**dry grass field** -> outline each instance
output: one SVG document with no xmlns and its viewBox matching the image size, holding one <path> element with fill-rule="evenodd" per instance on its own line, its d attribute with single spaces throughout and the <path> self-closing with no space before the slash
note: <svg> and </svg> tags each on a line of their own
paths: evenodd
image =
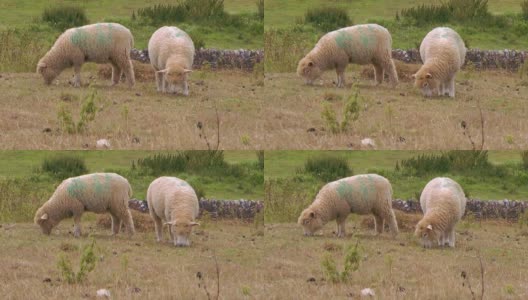
<svg viewBox="0 0 528 300">
<path fill-rule="evenodd" d="M 130 91 L 125 83 L 110 88 L 110 80 L 105 78 L 96 65 L 84 65 L 82 76 L 83 88 L 73 88 L 68 82 L 73 72 L 66 69 L 58 79 L 58 85 L 45 86 L 41 77 L 33 73 L 0 73 L 0 100 L 3 108 L 0 112 L 0 142 L 2 149 L 77 149 L 94 148 L 97 140 L 103 138 L 109 139 L 113 149 L 207 149 L 206 136 L 212 149 L 216 147 L 217 127 L 216 106 L 220 123 L 220 149 L 263 149 L 265 145 L 260 118 L 263 112 L 264 102 L 261 97 L 264 92 L 262 74 L 233 71 L 195 71 L 190 78 L 190 97 L 161 94 L 156 92 L 153 73 L 148 66 L 135 63 L 137 81 L 135 87 Z M 69 134 L 61 127 L 58 115 L 62 107 L 71 112 L 73 122 L 78 122 L 82 105 L 95 90 L 95 104 L 97 109 L 94 121 L 90 122 L 84 132 Z M 202 131 L 197 126 L 199 121 L 202 125 Z"/>
<path fill-rule="evenodd" d="M 265 85 L 267 98 L 266 149 L 361 149 L 361 139 L 372 138 L 376 144 L 376 149 L 436 150 L 451 149 L 472 149 L 468 133 L 479 149 L 481 142 L 481 121 L 478 103 L 480 102 L 484 124 L 485 149 L 524 149 L 528 147 L 528 121 L 526 117 L 528 110 L 528 84 L 520 78 L 519 74 L 495 71 L 461 71 L 456 78 L 456 98 L 424 98 L 409 79 L 403 78 L 394 90 L 386 82 L 376 88 L 373 80 L 368 77 L 370 67 L 353 66 L 348 68 L 346 75 L 348 86 L 343 89 L 337 89 L 333 83 L 336 76 L 334 71 L 327 71 L 321 80 L 314 86 L 306 86 L 295 73 L 266 73 Z M 343 108 L 349 96 L 353 94 L 351 86 L 353 82 L 359 84 L 360 96 L 359 104 L 360 108 L 359 118 L 350 124 L 347 132 L 336 134 L 331 133 L 321 115 L 323 102 L 328 102 L 337 113 L 338 119 L 342 118 Z M 467 134 L 460 125 L 463 120 L 467 126 Z"/>
<path fill-rule="evenodd" d="M 480 250 L 484 272 L 484 299 L 526 299 L 528 295 L 528 263 L 525 258 L 528 239 L 526 229 L 520 230 L 518 225 L 488 221 L 481 224 L 463 221 L 457 228 L 457 244 L 455 249 L 422 249 L 412 233 L 413 224 L 402 224 L 400 219 L 400 234 L 394 241 L 387 232 L 379 237 L 374 237 L 374 229 L 366 226 L 374 222 L 366 222 L 363 217 L 356 216 L 350 219 L 347 225 L 347 238 L 339 239 L 334 237 L 335 221 L 327 224 L 320 235 L 313 237 L 303 237 L 301 228 L 295 224 L 266 224 L 265 238 L 278 255 L 267 256 L 262 276 L 265 283 L 271 287 L 267 299 L 360 299 L 361 289 L 370 288 L 377 294 L 373 299 L 472 299 L 472 294 L 460 274 L 465 272 L 476 298 L 480 300 L 481 288 L 480 263 L 476 253 Z M 337 283 L 330 282 L 323 273 L 322 261 L 327 257 L 334 258 L 338 270 L 342 270 L 346 247 L 355 245 L 358 240 L 360 262 L 358 270 L 351 273 L 348 281 Z M 406 221 L 419 221 L 420 216 L 411 215 Z"/>
<path fill-rule="evenodd" d="M 109 289 L 112 299 L 207 299 L 206 292 L 203 287 L 204 282 L 210 295 L 215 298 L 217 278 L 215 263 L 215 256 L 218 264 L 220 283 L 220 299 L 264 298 L 268 292 L 261 271 L 265 261 L 266 241 L 255 229 L 254 225 L 233 221 L 210 221 L 206 222 L 202 221 L 202 226 L 196 230 L 191 238 L 192 244 L 190 248 L 177 248 L 167 242 L 159 244 L 155 241 L 154 231 L 150 226 L 148 231 L 140 231 L 130 240 L 124 235 L 113 238 L 109 236 L 110 230 L 98 227 L 94 221 L 84 221 L 83 237 L 76 239 L 70 234 L 72 221 L 63 221 L 51 236 L 43 236 L 35 225 L 29 223 L 1 224 L 0 233 L 0 283 L 1 299 L 96 299 L 96 291 L 100 289 Z M 91 241 L 87 234 L 95 236 L 94 252 L 97 258 L 95 268 L 82 283 L 72 284 L 66 283 L 57 266 L 60 256 L 66 256 L 72 263 L 74 270 L 78 269 L 81 249 Z M 203 281 L 197 279 L 197 273 L 201 273 Z"/>
</svg>

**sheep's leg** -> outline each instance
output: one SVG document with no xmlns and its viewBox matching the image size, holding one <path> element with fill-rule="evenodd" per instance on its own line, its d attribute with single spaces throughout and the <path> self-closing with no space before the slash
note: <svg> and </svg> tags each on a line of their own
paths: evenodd
<svg viewBox="0 0 528 300">
<path fill-rule="evenodd" d="M 131 212 L 127 209 L 124 215 L 119 219 L 121 220 L 120 227 L 122 223 L 123 224 L 124 224 L 126 229 L 129 236 L 131 236 L 135 233 L 135 229 Z"/>
<path fill-rule="evenodd" d="M 337 237 L 340 238 L 344 238 L 346 235 L 346 230 L 345 228 L 347 216 L 343 217 L 339 217 L 336 219 L 337 225 Z"/>
<path fill-rule="evenodd" d="M 81 236 L 81 214 L 75 214 L 73 218 L 74 218 L 74 237 L 77 238 Z"/>
<path fill-rule="evenodd" d="M 155 72 L 155 76 L 157 92 L 161 92 L 162 90 L 162 82 L 163 78 L 162 74 L 161 74 L 157 72 Z"/>
<path fill-rule="evenodd" d="M 119 233 L 121 225 L 121 221 L 116 215 L 112 214 L 111 213 L 112 222 L 111 226 L 113 235 L 117 235 Z"/>
<path fill-rule="evenodd" d="M 345 85 L 345 77 L 344 73 L 346 68 L 346 65 L 345 68 L 336 67 L 337 79 L 337 87 L 340 88 L 344 87 Z"/>
<path fill-rule="evenodd" d="M 456 234 L 455 232 L 455 228 L 452 228 L 449 235 L 448 242 L 449 242 L 449 246 L 453 248 L 455 247 L 455 238 Z"/>
<path fill-rule="evenodd" d="M 384 225 L 384 221 L 382 217 L 377 215 L 374 215 L 375 221 L 375 228 L 376 234 L 381 234 L 383 233 Z"/>
<path fill-rule="evenodd" d="M 447 88 L 449 97 L 455 97 L 455 77 L 453 76 L 448 82 L 448 86 Z"/>
<path fill-rule="evenodd" d="M 395 87 L 398 83 L 398 76 L 395 65 L 393 60 L 389 58 L 388 60 L 383 67 L 384 69 L 387 73 L 389 77 L 389 81 L 390 81 L 392 87 Z"/>
<path fill-rule="evenodd" d="M 162 76 L 161 85 L 161 89 L 162 93 L 166 93 L 167 83 L 166 79 L 166 75 L 164 73 L 160 76 Z"/>
<path fill-rule="evenodd" d="M 187 96 L 189 95 L 188 84 L 186 80 L 182 82 L 184 83 L 182 85 L 183 89 L 183 95 Z"/>
<path fill-rule="evenodd" d="M 384 218 L 387 223 L 388 223 L 390 231 L 393 237 L 395 237 L 399 232 L 397 221 L 393 210 L 391 209 L 390 208 L 389 214 Z"/>
<path fill-rule="evenodd" d="M 174 233 L 172 232 L 172 228 L 170 227 L 173 227 L 169 225 L 168 227 L 169 231 L 170 240 L 171 242 L 174 241 Z"/>
<path fill-rule="evenodd" d="M 376 85 L 378 85 L 382 83 L 384 78 L 384 71 L 382 66 L 376 64 L 374 65 L 375 73 L 375 79 Z"/>
<path fill-rule="evenodd" d="M 119 83 L 121 77 L 122 71 L 116 64 L 113 63 L 111 64 L 112 68 L 112 86 L 113 86 Z"/>
<path fill-rule="evenodd" d="M 129 88 L 131 88 L 134 86 L 135 82 L 135 78 L 133 66 L 131 60 L 127 58 L 120 66 L 120 68 L 125 74 Z"/>
<path fill-rule="evenodd" d="M 162 222 L 161 218 L 160 218 L 152 213 L 151 212 L 151 216 L 154 221 L 156 234 L 157 242 L 161 242 L 162 241 L 162 237 L 163 231 Z"/>
<path fill-rule="evenodd" d="M 74 73 L 73 86 L 76 87 L 76 88 L 81 86 L 81 73 L 80 75 L 81 69 L 81 65 L 75 65 L 74 68 Z"/>
</svg>

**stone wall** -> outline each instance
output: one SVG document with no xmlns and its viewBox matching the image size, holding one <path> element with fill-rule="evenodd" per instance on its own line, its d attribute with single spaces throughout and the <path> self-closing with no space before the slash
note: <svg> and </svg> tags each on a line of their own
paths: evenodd
<svg viewBox="0 0 528 300">
<path fill-rule="evenodd" d="M 528 202 L 524 201 L 506 200 L 487 200 L 469 199 L 466 206 L 466 215 L 470 212 L 478 219 L 494 219 L 496 218 L 512 220 L 516 220 L 528 210 Z M 409 213 L 422 213 L 419 201 L 395 199 L 393 202 L 393 208 Z"/>
<path fill-rule="evenodd" d="M 528 51 L 507 50 L 490 50 L 470 49 L 466 55 L 466 66 L 469 61 L 474 65 L 476 69 L 502 69 L 510 71 L 517 71 L 528 58 Z M 419 51 L 416 49 L 405 50 L 399 49 L 393 49 L 392 54 L 394 59 L 398 59 L 407 63 L 422 63 L 420 57 Z"/>
<path fill-rule="evenodd" d="M 206 199 L 203 198 L 199 200 L 200 204 L 200 214 L 204 211 L 208 212 L 212 218 L 227 218 L 250 219 L 254 218 L 256 214 L 263 211 L 263 205 L 262 201 L 238 200 L 228 200 Z M 146 201 L 135 199 L 131 199 L 129 202 L 129 207 L 143 213 L 148 213 L 148 206 Z"/>
<path fill-rule="evenodd" d="M 212 69 L 220 69 L 224 68 L 229 69 L 240 69 L 246 71 L 252 71 L 255 65 L 263 61 L 264 57 L 264 50 L 247 50 L 243 49 L 237 50 L 228 50 L 206 49 L 203 48 L 196 51 L 195 55 L 193 68 L 199 69 L 206 64 Z M 148 50 L 131 49 L 131 55 L 132 59 L 145 63 L 150 63 L 148 54 Z"/>
</svg>

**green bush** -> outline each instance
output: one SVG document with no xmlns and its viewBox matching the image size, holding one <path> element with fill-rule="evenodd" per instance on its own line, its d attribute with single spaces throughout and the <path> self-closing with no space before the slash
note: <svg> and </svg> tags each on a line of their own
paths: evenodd
<svg viewBox="0 0 528 300">
<path fill-rule="evenodd" d="M 481 24 L 485 23 L 487 24 L 500 23 L 501 19 L 499 18 L 495 19 L 488 11 L 488 0 L 451 0 L 438 4 L 422 4 L 417 6 L 401 10 L 400 16 L 412 22 L 416 25 L 435 24 L 441 24 L 449 22 L 457 22 L 461 23 L 474 22 Z"/>
<path fill-rule="evenodd" d="M 38 31 L 34 31 L 29 29 L 9 29 L 0 30 L 0 72 L 35 72 L 38 61 L 46 52 L 49 48 L 50 42 L 46 41 L 46 33 L 42 33 Z"/>
<path fill-rule="evenodd" d="M 59 106 L 57 115 L 59 126 L 63 132 L 70 134 L 83 133 L 88 129 L 88 125 L 95 120 L 97 110 L 96 103 L 97 93 L 94 88 L 84 99 L 82 105 L 79 115 L 79 122 L 74 122 L 71 111 L 62 103 Z"/>
<path fill-rule="evenodd" d="M 307 10 L 304 17 L 304 23 L 312 25 L 323 32 L 327 32 L 335 30 L 341 28 L 353 25 L 352 21 L 345 10 L 341 8 L 331 7 L 320 7 Z"/>
<path fill-rule="evenodd" d="M 41 165 L 41 171 L 50 175 L 55 178 L 63 180 L 64 179 L 71 177 L 79 176 L 88 173 L 88 170 L 86 166 L 83 158 L 75 156 L 69 155 L 56 155 L 56 156 L 44 159 Z"/>
<path fill-rule="evenodd" d="M 528 0 L 523 0 L 525 1 L 521 2 L 522 15 L 525 20 L 528 20 Z"/>
<path fill-rule="evenodd" d="M 60 257 L 57 266 L 65 281 L 70 284 L 78 283 L 82 283 L 88 274 L 89 273 L 94 270 L 96 263 L 96 256 L 94 252 L 95 241 L 92 237 L 92 242 L 84 247 L 83 248 L 79 263 L 79 270 L 76 272 L 73 270 L 72 265 L 69 259 L 68 260 L 63 253 Z"/>
<path fill-rule="evenodd" d="M 328 182 L 353 175 L 353 171 L 349 166 L 347 161 L 344 157 L 336 156 L 319 156 L 317 157 L 309 158 L 305 163 L 302 171 L 310 174 L 324 182 Z"/>
<path fill-rule="evenodd" d="M 53 27 L 59 30 L 63 31 L 68 28 L 77 27 L 88 24 L 89 22 L 86 16 L 84 8 L 76 6 L 60 5 L 61 6 L 56 6 L 45 9 L 41 16 L 42 21 L 48 23 Z"/>
<path fill-rule="evenodd" d="M 523 168 L 528 170 L 528 150 L 524 150 L 526 151 L 522 151 L 521 154 L 522 164 Z"/>
<path fill-rule="evenodd" d="M 349 280 L 351 272 L 358 271 L 361 258 L 359 248 L 358 250 L 359 240 L 353 248 L 350 244 L 347 248 L 346 253 L 344 259 L 344 264 L 343 271 L 338 271 L 335 260 L 328 254 L 324 257 L 321 263 L 323 268 L 323 272 L 328 280 L 334 283 L 342 282 L 346 282 Z"/>
<path fill-rule="evenodd" d="M 41 188 L 37 188 L 35 183 L 28 179 L 0 179 L 0 223 L 9 222 L 25 222 L 32 221 L 35 212 L 41 204 L 43 199 L 47 199 L 50 195 L 46 189 Z"/>
<path fill-rule="evenodd" d="M 337 120 L 336 113 L 328 102 L 324 102 L 323 109 L 321 113 L 321 117 L 325 123 L 326 127 L 334 134 L 345 132 L 347 131 L 350 123 L 356 121 L 359 117 L 360 110 L 358 100 L 360 99 L 359 94 L 359 88 L 354 86 L 354 92 L 348 97 L 347 101 L 343 110 L 343 116 L 340 122 Z"/>
<path fill-rule="evenodd" d="M 224 7 L 223 0 L 185 0 L 179 2 L 176 4 L 155 4 L 155 5 L 139 9 L 135 12 L 133 12 L 132 19 L 138 19 L 149 24 L 156 25 L 175 23 L 179 23 L 187 21 L 213 21 L 220 22 L 223 24 L 230 24 L 239 21 L 240 16 L 232 16 L 224 12 Z"/>
</svg>

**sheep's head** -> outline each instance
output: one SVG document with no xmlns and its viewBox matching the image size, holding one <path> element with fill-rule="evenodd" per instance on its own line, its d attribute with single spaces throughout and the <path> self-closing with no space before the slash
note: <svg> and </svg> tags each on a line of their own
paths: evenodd
<svg viewBox="0 0 528 300">
<path fill-rule="evenodd" d="M 434 242 L 438 240 L 438 234 L 435 229 L 435 225 L 431 224 L 429 221 L 422 219 L 416 226 L 414 235 L 422 240 L 422 246 L 426 248 L 431 248 Z"/>
<path fill-rule="evenodd" d="M 42 75 L 45 83 L 46 84 L 48 85 L 52 83 L 52 82 L 59 74 L 55 68 L 51 68 L 48 64 L 43 62 L 39 62 L 37 66 L 37 73 Z"/>
<path fill-rule="evenodd" d="M 56 222 L 51 218 L 50 218 L 49 214 L 39 209 L 36 214 L 34 220 L 35 223 L 39 225 L 41 229 L 43 234 L 50 235 L 52 228 L 56 226 Z"/>
<path fill-rule="evenodd" d="M 163 75 L 165 79 L 168 84 L 168 91 L 171 93 L 176 93 L 177 91 L 177 86 L 181 86 L 183 82 L 187 81 L 188 74 L 189 74 L 193 71 L 182 67 L 176 66 L 178 67 L 170 67 L 156 72 Z"/>
<path fill-rule="evenodd" d="M 175 220 L 177 221 L 166 222 L 165 225 L 171 226 L 171 231 L 174 237 L 174 245 L 179 247 L 183 247 L 190 246 L 189 236 L 190 236 L 193 227 L 199 225 L 199 223 L 192 221 L 181 221 Z"/>
<path fill-rule="evenodd" d="M 311 85 L 312 85 L 314 80 L 318 79 L 322 74 L 322 70 L 320 68 L 311 58 L 307 57 L 304 57 L 306 58 L 301 59 L 299 63 L 298 62 L 297 73 L 298 75 L 304 78 L 306 84 Z"/>
<path fill-rule="evenodd" d="M 425 97 L 438 96 L 439 92 L 438 92 L 440 84 L 440 80 L 437 79 L 437 77 L 427 71 L 419 70 L 417 73 L 412 75 L 415 80 L 414 86 L 422 90 L 422 93 Z"/>
<path fill-rule="evenodd" d="M 308 208 L 303 211 L 298 219 L 298 224 L 302 226 L 304 230 L 304 235 L 307 236 L 313 236 L 315 232 L 322 228 L 324 224 L 318 212 L 316 212 L 310 208 Z"/>
</svg>

